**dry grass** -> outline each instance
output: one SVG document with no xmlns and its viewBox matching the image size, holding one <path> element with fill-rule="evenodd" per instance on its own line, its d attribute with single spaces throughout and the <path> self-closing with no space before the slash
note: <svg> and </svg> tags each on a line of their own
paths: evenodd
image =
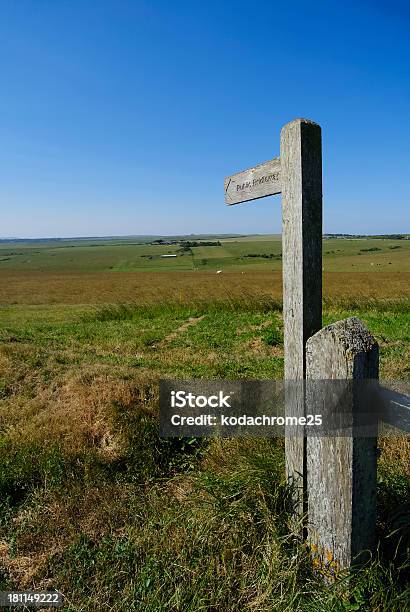
<svg viewBox="0 0 410 612">
<path fill-rule="evenodd" d="M 107 366 L 99 364 L 69 370 L 65 373 L 55 373 L 55 378 L 51 381 L 45 381 L 28 367 L 21 369 L 17 377 L 12 395 L 2 403 L 0 414 L 3 425 L 3 431 L 12 447 L 37 444 L 42 445 L 45 439 L 50 444 L 57 443 L 61 452 L 73 454 L 83 452 L 86 448 L 95 450 L 101 458 L 114 459 L 120 454 L 123 446 L 122 432 L 115 420 L 113 405 L 120 405 L 127 409 L 132 406 L 136 411 L 142 406 L 156 414 L 153 401 L 148 409 L 143 391 L 150 383 L 154 387 L 151 379 L 140 374 L 137 380 L 133 375 L 130 380 L 121 379 L 127 372 L 126 368 L 114 372 Z M 10 379 L 15 376 L 16 372 L 3 370 L 3 374 Z M 8 366 L 13 371 L 13 362 L 9 361 Z"/>
<path fill-rule="evenodd" d="M 209 302 L 230 299 L 236 299 L 246 296 L 256 300 L 260 298 L 269 298 L 282 299 L 282 277 L 279 271 L 265 272 L 255 271 L 229 272 L 218 275 L 212 272 L 143 272 L 139 273 L 125 272 L 72 273 L 66 272 L 8 271 L 4 270 L 0 272 L 0 304 L 94 304 L 131 302 L 140 303 L 158 303 L 162 301 L 187 302 Z M 324 298 L 335 301 L 351 299 L 380 300 L 401 300 L 410 298 L 410 272 L 396 272 L 392 273 L 380 272 L 325 272 L 323 276 Z"/>
<path fill-rule="evenodd" d="M 85 489 L 79 484 L 72 487 L 68 496 L 67 491 L 43 490 L 34 493 L 30 506 L 23 506 L 13 518 L 13 530 L 18 536 L 18 553 L 12 550 L 6 541 L 0 541 L 0 561 L 15 583 L 22 589 L 51 589 L 53 580 L 47 577 L 47 566 L 52 558 L 68 547 L 80 533 L 96 541 L 111 532 L 120 538 L 124 531 L 124 526 L 131 520 L 130 511 L 130 500 L 135 493 L 135 489 L 129 486 L 112 484 L 104 482 L 102 487 L 92 486 Z"/>
<path fill-rule="evenodd" d="M 394 469 L 410 478 L 410 437 L 400 436 L 395 437 L 386 437 L 378 439 L 378 445 L 381 451 L 379 465 L 385 467 L 390 468 L 394 467 Z"/>
<path fill-rule="evenodd" d="M 5 386 L 0 388 L 0 411 L 5 491 L 12 501 L 5 505 L 0 544 L 0 560 L 11 585 L 20 588 L 62 588 L 72 601 L 72 610 L 112 609 L 125 610 L 253 610 L 297 610 L 297 601 L 304 599 L 305 610 L 341 609 L 338 594 L 329 593 L 306 571 L 306 553 L 282 537 L 284 489 L 283 484 L 283 442 L 266 440 L 214 440 L 207 446 L 184 447 L 182 441 L 160 441 L 157 431 L 157 381 L 159 377 L 279 377 L 283 366 L 282 322 L 279 307 L 281 279 L 278 273 L 253 273 L 220 275 L 193 273 L 113 273 L 83 274 L 19 273 L 4 279 L 0 289 L 4 303 L 35 304 L 37 300 L 56 305 L 59 315 L 51 320 L 49 308 L 30 306 L 28 318 L 3 325 L 4 344 L 0 348 L 0 367 Z M 362 303 L 381 345 L 383 377 L 403 377 L 409 348 L 404 305 L 410 294 L 405 275 L 385 275 L 378 274 L 325 275 L 325 293 L 333 302 L 325 317 L 347 316 L 341 305 Z M 380 466 L 388 481 L 382 492 L 384 533 L 388 533 L 390 506 L 400 505 L 405 489 L 402 476 L 409 475 L 410 444 L 408 439 L 381 438 Z M 371 575 L 370 588 L 379 610 L 394 597 L 386 591 L 398 581 Z M 74 305 L 122 302 L 141 304 L 87 309 L 86 316 L 73 317 Z M 364 578 L 354 602 L 361 606 L 361 594 L 369 581 Z M 113 598 L 118 591 L 123 598 L 122 607 L 116 605 Z M 395 314 L 385 310 L 404 304 Z M 91 591 L 96 605 L 88 603 Z"/>
</svg>

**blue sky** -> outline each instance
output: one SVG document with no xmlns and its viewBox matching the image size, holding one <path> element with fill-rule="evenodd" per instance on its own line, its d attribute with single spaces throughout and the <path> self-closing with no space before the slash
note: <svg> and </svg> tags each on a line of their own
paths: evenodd
<svg viewBox="0 0 410 612">
<path fill-rule="evenodd" d="M 1 235 L 22 237 L 220 232 L 267 233 L 280 231 L 280 195 L 232 207 L 224 206 L 223 177 L 278 155 L 281 125 L 300 116 L 317 121 L 323 128 L 324 228 L 327 232 L 371 233 L 410 232 L 409 214 L 410 176 L 410 10 L 406 2 L 367 0 L 340 2 L 196 1 L 82 0 L 2 0 L 0 7 L 0 169 Z"/>
</svg>

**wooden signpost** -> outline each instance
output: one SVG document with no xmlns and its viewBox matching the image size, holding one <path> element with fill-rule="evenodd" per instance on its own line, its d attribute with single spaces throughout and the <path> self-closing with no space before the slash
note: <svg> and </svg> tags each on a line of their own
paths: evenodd
<svg viewBox="0 0 410 612">
<path fill-rule="evenodd" d="M 256 199 L 280 193 L 282 189 L 281 184 L 280 158 L 275 158 L 271 160 L 254 167 L 231 176 L 225 179 L 225 198 L 226 204 L 231 205 Z"/>
<path fill-rule="evenodd" d="M 276 194 L 282 193 L 282 240 L 285 379 L 294 381 L 305 379 L 305 345 L 308 338 L 321 329 L 322 319 L 322 177 L 321 128 L 317 123 L 303 119 L 297 119 L 282 127 L 280 142 L 280 157 L 225 178 L 225 203 L 231 205 Z M 306 439 L 300 435 L 285 438 L 287 475 L 293 486 L 296 512 L 300 514 L 305 510 L 304 495 L 306 484 Z M 286 411 L 295 416 L 305 415 L 303 387 L 292 386 L 286 393 Z"/>
<path fill-rule="evenodd" d="M 285 413 L 293 417 L 314 414 L 320 405 L 328 415 L 339 416 L 341 410 L 355 419 L 363 408 L 356 392 L 349 393 L 346 381 L 355 382 L 378 378 L 378 345 L 359 319 L 350 318 L 322 329 L 322 202 L 321 129 L 316 123 L 298 118 L 281 128 L 280 157 L 225 178 L 225 203 L 231 205 L 275 194 L 282 193 L 282 240 L 285 371 Z M 327 580 L 334 578 L 339 572 L 362 562 L 373 548 L 375 537 L 376 500 L 377 428 L 367 436 L 355 436 L 352 429 L 345 435 L 306 437 L 304 429 L 295 427 L 286 431 L 285 444 L 287 478 L 293 492 L 295 517 L 307 517 L 306 534 L 314 565 Z M 382 388 L 378 391 L 385 405 L 380 419 L 406 431 L 410 431 L 410 398 L 404 394 Z M 334 386 L 320 386 L 334 380 Z"/>
</svg>

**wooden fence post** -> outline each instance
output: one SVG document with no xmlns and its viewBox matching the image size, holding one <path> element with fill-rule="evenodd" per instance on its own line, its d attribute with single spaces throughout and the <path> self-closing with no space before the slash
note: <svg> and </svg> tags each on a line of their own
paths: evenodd
<svg viewBox="0 0 410 612">
<path fill-rule="evenodd" d="M 305 346 L 307 339 L 322 327 L 322 174 L 321 129 L 318 124 L 304 119 L 297 119 L 285 125 L 281 130 L 280 155 L 282 190 L 282 231 L 283 295 L 285 372 L 285 379 L 291 381 L 305 379 Z M 306 465 L 306 442 L 301 432 L 294 429 L 293 433 L 288 433 L 285 440 L 287 477 L 293 489 L 295 510 L 296 515 L 301 515 L 305 511 L 304 500 Z M 293 416 L 304 416 L 305 410 L 303 383 L 299 386 L 289 384 L 285 391 L 286 413 Z"/>
<path fill-rule="evenodd" d="M 375 535 L 377 438 L 348 436 L 342 437 L 324 435 L 320 437 L 307 437 L 307 448 L 308 541 L 315 565 L 329 578 L 340 570 L 365 561 L 363 552 L 373 549 Z M 309 380 L 350 380 L 378 378 L 378 345 L 361 321 L 356 318 L 350 318 L 325 327 L 309 339 L 306 346 L 306 373 L 307 383 L 306 404 L 308 412 L 314 414 L 319 412 L 324 404 L 327 411 L 349 409 L 353 417 L 358 408 L 358 399 L 353 386 L 345 385 L 340 394 L 337 385 L 330 386 L 327 394 L 322 389 L 317 392 L 309 390 Z"/>
</svg>

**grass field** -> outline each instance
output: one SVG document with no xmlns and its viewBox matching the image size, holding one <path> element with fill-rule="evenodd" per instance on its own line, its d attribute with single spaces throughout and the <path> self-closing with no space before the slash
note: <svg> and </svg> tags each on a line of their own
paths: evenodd
<svg viewBox="0 0 410 612">
<path fill-rule="evenodd" d="M 278 237 L 235 237 L 220 239 L 221 246 L 199 246 L 176 258 L 187 264 L 154 257 L 180 246 L 120 243 L 56 245 L 45 244 L 1 244 L 0 269 L 0 493 L 0 555 L 2 588 L 58 588 L 66 595 L 66 610 L 207 611 L 404 610 L 408 602 L 410 455 L 408 439 L 381 439 L 378 482 L 378 550 L 371 564 L 356 575 L 325 585 L 312 573 L 306 548 L 289 526 L 282 440 L 161 440 L 158 436 L 158 379 L 163 378 L 280 378 L 283 374 L 280 241 Z M 351 240 L 324 240 L 324 324 L 352 315 L 361 317 L 381 345 L 381 378 L 408 379 L 410 368 L 410 241 L 373 239 Z M 274 254 L 272 258 L 245 257 Z"/>
<path fill-rule="evenodd" d="M 113 271 L 122 272 L 145 271 L 213 271 L 220 268 L 226 271 L 258 270 L 264 271 L 281 269 L 281 246 L 280 235 L 234 238 L 217 238 L 218 246 L 202 246 L 201 241 L 194 239 L 198 246 L 194 246 L 187 250 L 181 250 L 181 244 L 156 244 L 132 242 L 131 239 L 122 241 L 109 240 L 49 242 L 20 242 L 14 243 L 0 242 L 0 272 L 10 270 L 53 272 L 106 272 Z M 325 239 L 323 243 L 323 266 L 325 271 L 365 272 L 376 271 L 410 273 L 410 240 L 400 240 L 364 238 L 362 239 Z M 160 256 L 176 253 L 176 258 L 164 258 Z M 191 238 L 186 236 L 185 241 Z"/>
</svg>

